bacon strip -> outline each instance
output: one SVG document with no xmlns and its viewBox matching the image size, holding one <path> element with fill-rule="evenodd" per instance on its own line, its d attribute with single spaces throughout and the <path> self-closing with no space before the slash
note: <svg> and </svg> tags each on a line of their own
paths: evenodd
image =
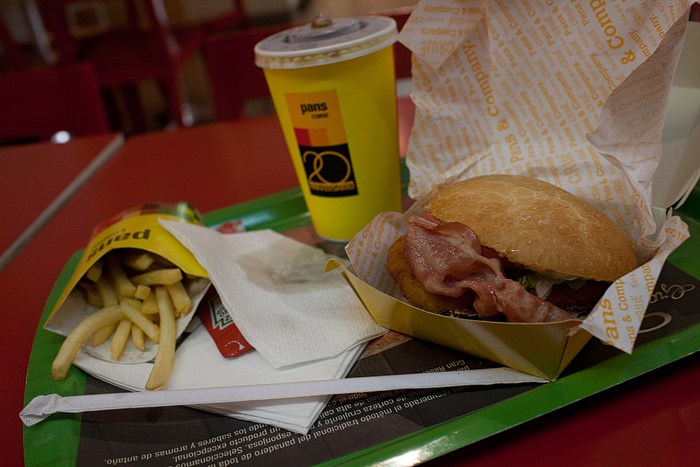
<svg viewBox="0 0 700 467">
<path fill-rule="evenodd" d="M 427 212 L 420 217 L 412 216 L 408 221 L 406 252 L 407 258 L 416 276 L 428 292 L 454 297 L 459 297 L 469 290 L 475 292 L 474 310 L 483 318 L 488 318 L 502 312 L 509 322 L 537 322 L 560 321 L 570 319 L 569 313 L 527 292 L 521 284 L 505 277 L 502 265 L 498 258 L 483 256 L 482 247 L 476 235 L 468 226 L 455 222 L 443 223 Z"/>
</svg>

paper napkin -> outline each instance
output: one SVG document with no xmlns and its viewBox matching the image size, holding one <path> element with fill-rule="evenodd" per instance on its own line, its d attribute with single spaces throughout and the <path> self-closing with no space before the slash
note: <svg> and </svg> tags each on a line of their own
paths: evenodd
<svg viewBox="0 0 700 467">
<path fill-rule="evenodd" d="M 231 359 L 223 359 L 205 327 L 200 325 L 178 346 L 171 374 L 166 389 L 175 390 L 297 382 L 306 381 L 338 379 L 346 376 L 364 348 L 364 344 L 360 344 L 334 357 L 281 369 L 274 368 L 255 350 Z M 293 400 L 243 402 L 192 406 L 200 409 L 239 419 L 275 426 L 305 435 L 332 396 L 328 395 Z M 152 363 L 142 363 L 126 365 L 116 364 L 93 358 L 81 352 L 74 361 L 75 365 L 92 375 L 119 388 L 131 391 L 142 391 L 152 368 Z"/>
<path fill-rule="evenodd" d="M 330 256 L 320 250 L 269 230 L 230 234 L 223 234 L 207 228 L 184 223 L 161 220 L 161 224 L 191 251 L 207 272 L 225 307 L 248 342 L 275 368 L 337 357 L 342 353 L 386 332 L 384 328 L 377 325 L 339 271 L 324 272 L 324 267 Z"/>
</svg>

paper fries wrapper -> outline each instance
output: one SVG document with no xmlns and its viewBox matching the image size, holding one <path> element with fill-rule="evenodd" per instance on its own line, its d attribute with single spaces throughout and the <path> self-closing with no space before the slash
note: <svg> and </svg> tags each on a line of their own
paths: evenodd
<svg viewBox="0 0 700 467">
<path fill-rule="evenodd" d="M 411 96 L 417 110 L 406 158 L 411 175 L 409 195 L 417 201 L 407 215 L 383 213 L 352 240 L 346 249 L 358 277 L 346 272 L 346 277 L 380 325 L 480 356 L 538 376 L 555 379 L 592 335 L 626 352 L 631 352 L 652 291 L 667 256 L 689 236 L 687 226 L 677 217 L 670 217 L 658 230 L 651 212 L 651 183 L 662 152 L 661 137 L 668 98 L 686 30 L 688 2 L 643 2 L 633 5 L 598 2 L 516 2 L 502 8 L 499 2 L 465 2 L 432 0 L 420 2 L 398 38 L 414 52 Z M 631 238 L 640 267 L 615 282 L 584 321 L 547 324 L 490 323 L 431 315 L 405 303 L 385 268 L 387 249 L 405 231 L 407 216 L 424 211 L 428 197 L 455 181 L 492 173 L 516 174 L 536 177 L 561 187 L 592 204 L 611 218 Z"/>
<path fill-rule="evenodd" d="M 66 336 L 86 317 L 98 309 L 87 303 L 82 292 L 77 285 L 92 265 L 109 252 L 126 248 L 146 251 L 161 256 L 181 269 L 184 274 L 192 278 L 188 282 L 188 293 L 192 301 L 192 311 L 176 320 L 177 333 L 179 337 L 195 315 L 195 311 L 210 284 L 207 274 L 195 258 L 174 236 L 161 226 L 158 220 L 163 219 L 202 224 L 201 215 L 188 203 L 160 203 L 140 206 L 129 209 L 117 215 L 94 228 L 90 241 L 66 287 L 59 298 L 44 326 L 47 330 Z M 136 348 L 130 339 L 119 360 L 113 360 L 110 349 L 110 340 L 93 348 L 88 340 L 81 349 L 95 358 L 116 363 L 139 363 L 151 361 L 157 353 L 157 345 L 146 338 L 146 349 L 142 351 Z"/>
</svg>

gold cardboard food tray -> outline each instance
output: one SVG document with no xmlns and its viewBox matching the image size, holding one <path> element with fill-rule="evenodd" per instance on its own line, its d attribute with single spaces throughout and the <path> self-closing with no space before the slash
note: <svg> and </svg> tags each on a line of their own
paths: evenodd
<svg viewBox="0 0 700 467">
<path fill-rule="evenodd" d="M 344 276 L 375 320 L 383 327 L 490 360 L 527 373 L 550 380 L 556 379 L 591 337 L 590 333 L 578 327 L 580 320 L 570 320 L 562 322 L 533 324 L 480 321 L 439 315 L 421 310 L 385 294 L 361 280 L 336 261 L 331 260 L 325 269 L 330 270 L 340 267 Z"/>
</svg>

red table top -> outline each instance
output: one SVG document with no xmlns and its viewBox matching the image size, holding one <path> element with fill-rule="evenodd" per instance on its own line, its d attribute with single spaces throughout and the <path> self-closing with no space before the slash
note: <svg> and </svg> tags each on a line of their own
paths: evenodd
<svg viewBox="0 0 700 467">
<path fill-rule="evenodd" d="M 6 250 L 12 243 L 34 220 L 118 134 L 110 133 L 100 135 L 81 137 L 62 144 L 46 142 L 0 147 L 0 217 L 2 221 L 0 232 L 0 253 Z"/>
<path fill-rule="evenodd" d="M 153 201 L 186 200 L 205 212 L 296 186 L 297 181 L 275 116 L 236 122 L 226 122 L 169 133 L 157 133 L 132 138 L 56 216 L 34 240 L 0 276 L 0 302 L 12 329 L 0 342 L 1 355 L 12 356 L 3 363 L 9 370 L 1 385 L 3 432 L 0 443 L 4 464 L 19 465 L 22 461 L 22 426 L 17 415 L 23 406 L 24 381 L 31 345 L 41 312 L 55 280 L 71 254 L 85 246 L 93 226 L 126 208 Z M 700 357 L 696 354 L 585 400 L 432 461 L 426 465 L 454 466 L 516 465 L 529 466 L 566 462 L 568 466 L 613 465 L 694 465 L 700 457 L 700 395 Z M 610 454 L 622 444 L 626 460 Z"/>
<path fill-rule="evenodd" d="M 0 275 L 0 307 L 13 328 L 0 342 L 0 355 L 8 355 L 4 364 L 7 373 L 0 388 L 0 397 L 2 401 L 3 434 L 0 438 L 0 450 L 3 454 L 3 465 L 21 465 L 23 457 L 22 444 L 22 426 L 18 415 L 24 405 L 24 384 L 31 347 L 41 313 L 56 279 L 72 253 L 86 246 L 94 226 L 127 208 L 155 201 L 188 201 L 201 211 L 206 212 L 297 186 L 298 182 L 276 116 L 235 122 L 227 122 L 170 132 L 154 133 L 131 138 L 63 208 Z"/>
</svg>

